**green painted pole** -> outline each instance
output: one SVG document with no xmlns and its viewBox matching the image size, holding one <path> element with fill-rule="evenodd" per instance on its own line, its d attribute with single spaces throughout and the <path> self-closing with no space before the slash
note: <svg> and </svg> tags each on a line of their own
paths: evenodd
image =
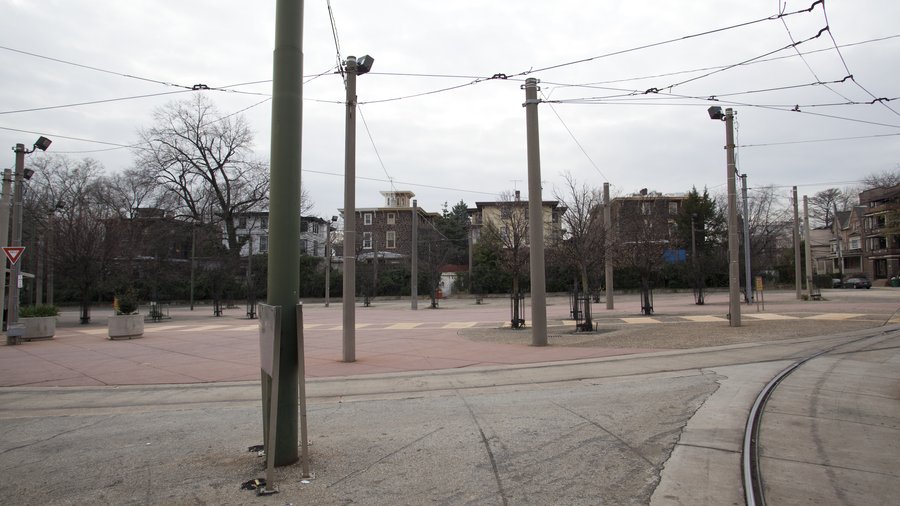
<svg viewBox="0 0 900 506">
<path fill-rule="evenodd" d="M 278 413 L 276 426 L 275 465 L 281 467 L 298 461 L 298 409 L 299 369 L 297 347 L 297 325 L 295 307 L 299 302 L 299 255 L 301 168 L 302 85 L 302 46 L 303 0 L 276 0 L 275 45 L 273 60 L 273 83 L 271 145 L 269 245 L 268 268 L 268 304 L 281 307 L 281 342 L 279 366 Z"/>
</svg>

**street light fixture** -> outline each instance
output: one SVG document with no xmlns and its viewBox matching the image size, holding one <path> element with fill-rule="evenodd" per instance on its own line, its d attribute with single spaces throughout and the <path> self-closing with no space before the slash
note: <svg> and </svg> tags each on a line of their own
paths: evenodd
<svg viewBox="0 0 900 506">
<path fill-rule="evenodd" d="M 33 170 L 24 168 L 25 155 L 38 150 L 45 151 L 53 141 L 41 135 L 30 150 L 25 149 L 25 145 L 20 143 L 13 148 L 15 155 L 15 165 L 12 228 L 11 247 L 21 247 L 22 239 L 22 221 L 23 217 L 22 204 L 24 189 L 24 181 L 34 174 Z M 19 281 L 21 261 L 21 256 L 16 263 L 11 265 L 10 270 L 7 306 L 7 344 L 17 344 L 22 335 L 22 329 L 18 322 L 19 294 Z"/>
<path fill-rule="evenodd" d="M 741 327 L 740 300 L 739 259 L 738 225 L 736 205 L 736 185 L 735 181 L 736 169 L 734 150 L 734 129 L 733 125 L 734 113 L 732 108 L 726 108 L 723 115 L 722 107 L 712 106 L 707 110 L 711 120 L 724 120 L 726 127 L 726 152 L 727 202 L 729 273 L 729 315 L 730 327 Z"/>
<path fill-rule="evenodd" d="M 358 61 L 355 56 L 347 56 L 345 68 L 347 74 L 346 83 L 345 148 L 344 195 L 344 239 L 343 264 L 344 268 L 343 281 L 342 358 L 343 362 L 355 362 L 355 303 L 356 285 L 355 281 L 356 265 L 356 206 L 355 202 L 356 154 L 356 118 L 357 110 L 356 77 L 370 71 L 374 60 L 370 55 L 364 55 Z"/>
</svg>

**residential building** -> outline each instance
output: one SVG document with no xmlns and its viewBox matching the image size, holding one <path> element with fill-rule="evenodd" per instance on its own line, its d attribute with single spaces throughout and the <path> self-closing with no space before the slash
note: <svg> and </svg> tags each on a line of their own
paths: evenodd
<svg viewBox="0 0 900 506">
<path fill-rule="evenodd" d="M 675 219 L 688 197 L 685 193 L 667 194 L 644 189 L 629 196 L 613 198 L 611 202 L 612 206 L 611 210 L 614 235 L 625 241 L 638 239 L 628 237 L 633 235 L 639 230 L 640 242 L 655 242 L 663 245 L 665 261 L 670 262 L 684 262 L 686 258 L 684 245 L 677 245 L 675 239 Z M 638 217 L 642 218 L 638 229 L 626 234 L 626 229 L 635 229 L 633 220 Z M 647 224 L 649 223 L 664 225 L 651 229 Z"/>
<path fill-rule="evenodd" d="M 414 193 L 410 191 L 397 191 L 393 190 L 380 192 L 384 199 L 384 205 L 379 207 L 356 208 L 357 257 L 361 260 L 371 259 L 376 256 L 380 259 L 397 262 L 410 258 L 412 250 L 412 228 L 414 212 L 417 220 L 420 239 L 427 233 L 434 230 L 433 221 L 441 214 L 426 211 L 420 207 L 412 208 Z M 345 209 L 338 209 L 343 217 Z M 343 245 L 335 244 L 338 249 Z"/>
<path fill-rule="evenodd" d="M 475 207 L 468 209 L 471 223 L 471 231 L 473 244 L 477 242 L 486 226 L 493 225 L 501 235 L 510 234 L 512 229 L 520 228 L 526 245 L 528 244 L 529 236 L 527 232 L 528 210 L 528 201 L 521 199 L 520 191 L 516 190 L 512 201 L 497 201 L 475 202 Z M 542 201 L 542 210 L 545 245 L 553 245 L 562 239 L 564 232 L 562 228 L 562 217 L 567 208 L 558 201 Z"/>
<path fill-rule="evenodd" d="M 241 249 L 240 256 L 246 257 L 251 250 L 254 255 L 267 254 L 269 250 L 269 211 L 250 211 L 237 214 L 235 224 L 236 232 L 241 242 Z M 327 221 L 318 217 L 302 216 L 298 236 L 301 254 L 320 257 L 324 257 L 328 230 Z"/>
<path fill-rule="evenodd" d="M 900 185 L 886 188 L 875 188 L 863 192 L 859 194 L 860 204 L 863 208 L 863 229 L 862 240 L 867 257 L 863 270 L 872 280 L 887 279 L 900 275 Z"/>
</svg>

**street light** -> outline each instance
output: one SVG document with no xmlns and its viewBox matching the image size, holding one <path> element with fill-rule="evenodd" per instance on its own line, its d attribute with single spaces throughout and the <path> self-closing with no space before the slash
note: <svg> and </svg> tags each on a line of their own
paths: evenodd
<svg viewBox="0 0 900 506">
<path fill-rule="evenodd" d="M 45 151 L 53 141 L 41 135 L 30 150 L 26 150 L 24 144 L 18 143 L 13 149 L 15 153 L 14 198 L 13 202 L 12 235 L 10 247 L 21 247 L 22 239 L 22 221 L 23 217 L 22 206 L 24 181 L 31 178 L 34 173 L 32 169 L 25 169 L 24 165 L 25 155 L 38 150 Z M 22 334 L 22 328 L 18 324 L 19 288 L 19 283 L 21 255 L 16 263 L 11 264 L 9 280 L 9 295 L 7 301 L 7 344 L 17 344 Z"/>
<path fill-rule="evenodd" d="M 729 315 L 730 327 L 741 327 L 740 300 L 739 261 L 738 224 L 736 205 L 736 187 L 735 178 L 736 172 L 734 150 L 734 134 L 733 123 L 734 113 L 731 108 L 726 108 L 723 115 L 722 107 L 712 106 L 707 109 L 711 120 L 724 120 L 726 128 L 726 158 L 728 235 L 729 273 Z"/>
<path fill-rule="evenodd" d="M 356 115 L 357 111 L 356 76 L 370 72 L 374 59 L 366 54 L 358 60 L 353 56 L 347 56 L 345 68 L 347 74 L 346 81 L 345 151 L 344 200 L 344 240 L 343 262 L 344 268 L 343 283 L 342 356 L 344 362 L 355 362 L 355 303 L 356 285 L 355 281 L 356 265 L 356 207 L 355 203 L 356 143 Z"/>
</svg>

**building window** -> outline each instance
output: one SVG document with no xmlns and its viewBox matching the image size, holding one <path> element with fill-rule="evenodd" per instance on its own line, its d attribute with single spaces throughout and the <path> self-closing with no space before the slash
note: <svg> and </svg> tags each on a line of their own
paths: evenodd
<svg viewBox="0 0 900 506">
<path fill-rule="evenodd" d="M 312 253 L 314 256 L 318 256 L 319 249 L 319 245 L 318 241 L 314 240 L 313 242 L 313 246 Z"/>
<path fill-rule="evenodd" d="M 309 232 L 316 234 L 320 233 L 319 232 L 319 223 L 315 222 L 311 222 L 308 228 Z"/>
<path fill-rule="evenodd" d="M 678 214 L 678 202 L 676 201 L 670 201 L 668 205 L 668 210 L 670 215 L 674 215 Z"/>
<path fill-rule="evenodd" d="M 849 243 L 849 249 L 852 250 L 856 250 L 860 249 L 860 238 L 858 237 L 853 237 L 855 238 L 850 238 Z"/>
<path fill-rule="evenodd" d="M 652 206 L 652 202 L 648 202 L 644 201 L 646 202 L 641 202 L 641 213 L 644 215 L 649 215 L 651 214 Z"/>
<path fill-rule="evenodd" d="M 392 249 L 396 248 L 396 231 L 386 231 L 386 238 L 385 245 L 387 249 Z"/>
<path fill-rule="evenodd" d="M 302 254 L 308 254 L 308 241 L 305 239 L 301 239 L 300 244 L 300 249 Z"/>
<path fill-rule="evenodd" d="M 387 213 L 386 220 L 388 225 L 395 225 L 396 221 L 396 214 L 394 213 Z"/>
<path fill-rule="evenodd" d="M 259 249 L 259 253 L 267 253 L 268 251 L 268 236 L 266 235 L 260 235 L 259 238 L 259 243 L 258 245 Z"/>
<path fill-rule="evenodd" d="M 363 224 L 366 225 L 372 225 L 372 213 L 364 213 L 363 216 Z"/>
<path fill-rule="evenodd" d="M 246 229 L 247 227 L 247 220 L 246 216 L 240 216 L 238 220 L 238 228 L 241 229 Z"/>
<path fill-rule="evenodd" d="M 362 248 L 365 249 L 372 249 L 372 232 L 363 232 L 362 243 Z"/>
<path fill-rule="evenodd" d="M 262 230 L 267 230 L 268 228 L 268 217 L 263 215 L 260 219 L 260 226 Z"/>
</svg>

